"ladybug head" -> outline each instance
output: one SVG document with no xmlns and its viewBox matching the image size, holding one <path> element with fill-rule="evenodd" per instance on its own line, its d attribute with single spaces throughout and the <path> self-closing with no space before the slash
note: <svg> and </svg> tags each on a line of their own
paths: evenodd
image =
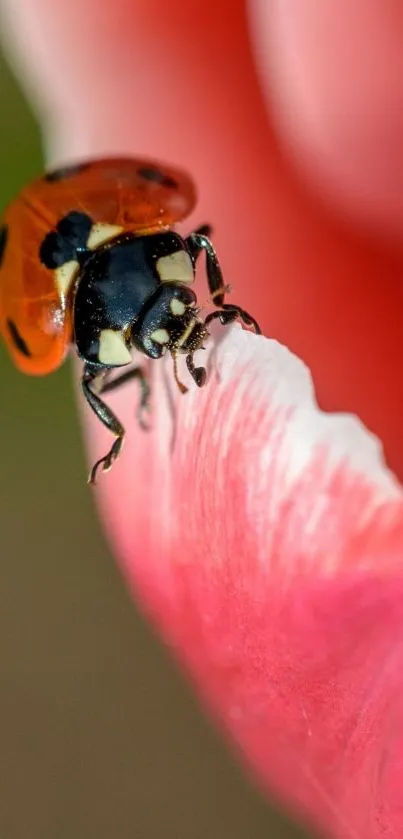
<svg viewBox="0 0 403 839">
<path fill-rule="evenodd" d="M 140 317 L 133 325 L 131 332 L 132 345 L 151 358 L 159 358 L 169 350 L 172 354 L 185 353 L 191 353 L 201 347 L 208 334 L 204 322 L 198 318 L 197 299 L 195 294 L 191 289 L 179 284 L 171 283 L 165 283 L 160 285 Z"/>
</svg>

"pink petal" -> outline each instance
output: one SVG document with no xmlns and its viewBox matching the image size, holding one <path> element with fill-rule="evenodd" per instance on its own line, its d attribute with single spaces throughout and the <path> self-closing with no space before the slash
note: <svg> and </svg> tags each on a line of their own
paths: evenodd
<svg viewBox="0 0 403 839">
<path fill-rule="evenodd" d="M 315 403 L 310 376 L 305 366 L 280 344 L 231 328 L 209 352 L 210 380 L 202 392 L 193 387 L 184 398 L 175 392 L 169 361 L 151 364 L 154 398 L 153 431 L 147 436 L 133 428 L 134 388 L 112 399 L 129 429 L 126 449 L 109 476 L 101 476 L 103 516 L 128 578 L 179 657 L 184 661 L 203 698 L 237 744 L 266 787 L 339 837 L 399 836 L 403 826 L 399 696 L 402 678 L 403 573 L 403 491 L 384 464 L 378 442 L 352 416 L 323 414 Z M 93 424 L 93 457 L 100 455 L 108 441 Z"/>
</svg>

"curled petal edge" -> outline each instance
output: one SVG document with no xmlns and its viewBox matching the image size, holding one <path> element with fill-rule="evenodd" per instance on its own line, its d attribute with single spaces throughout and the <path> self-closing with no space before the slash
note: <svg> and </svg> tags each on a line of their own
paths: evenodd
<svg viewBox="0 0 403 839">
<path fill-rule="evenodd" d="M 402 766 L 389 732 L 400 716 L 394 701 L 401 688 L 401 629 L 403 618 L 403 491 L 396 478 L 386 466 L 379 441 L 354 416 L 322 413 L 316 402 L 310 373 L 302 362 L 280 344 L 234 327 L 217 332 L 205 356 L 209 383 L 201 390 L 192 387 L 185 397 L 176 392 L 168 359 L 152 364 L 153 430 L 146 436 L 134 428 L 134 390 L 117 395 L 112 402 L 129 427 L 128 443 L 119 463 L 100 484 L 99 501 L 109 535 L 130 584 L 193 679 L 206 704 L 237 745 L 263 785 L 309 819 L 340 837 L 379 837 L 379 826 L 399 831 L 402 808 L 394 766 Z M 94 436 L 92 454 L 99 455 L 99 437 Z"/>
</svg>

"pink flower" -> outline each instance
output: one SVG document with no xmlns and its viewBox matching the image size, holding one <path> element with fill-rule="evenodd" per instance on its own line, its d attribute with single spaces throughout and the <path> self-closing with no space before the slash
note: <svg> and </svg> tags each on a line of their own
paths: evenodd
<svg viewBox="0 0 403 839">
<path fill-rule="evenodd" d="M 403 829 L 401 688 L 403 659 L 403 490 L 383 462 L 379 444 L 355 418 L 322 413 L 316 405 L 307 368 L 281 344 L 231 328 L 217 333 L 208 350 L 209 381 L 205 389 L 182 396 L 174 390 L 170 367 L 164 361 L 152 367 L 154 403 L 152 433 L 146 437 L 134 425 L 135 388 L 110 398 L 129 431 L 124 453 L 110 474 L 100 479 L 98 495 L 103 522 L 129 582 L 190 674 L 207 706 L 229 734 L 264 787 L 333 836 L 348 839 L 400 837 Z M 258 317 L 266 333 L 292 348 L 310 367 L 323 408 L 354 412 L 381 438 L 395 474 L 403 474 L 401 404 L 403 371 L 401 214 L 402 208 L 402 7 L 393 1 L 347 4 L 347 0 L 253 3 L 247 13 L 242 2 L 197 4 L 76 0 L 57 6 L 49 0 L 31 0 L 13 32 L 33 89 L 41 92 L 40 106 L 47 117 L 47 137 L 52 160 L 120 151 L 167 159 L 193 172 L 200 189 L 200 204 L 189 226 L 211 219 L 216 226 L 216 243 L 234 298 Z M 85 410 L 91 462 L 110 441 Z"/>
</svg>

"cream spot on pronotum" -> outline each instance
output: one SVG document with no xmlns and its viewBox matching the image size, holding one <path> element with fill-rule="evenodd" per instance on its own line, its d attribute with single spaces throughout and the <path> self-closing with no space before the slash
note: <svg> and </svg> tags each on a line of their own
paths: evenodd
<svg viewBox="0 0 403 839">
<path fill-rule="evenodd" d="M 169 341 L 169 332 L 165 329 L 161 328 L 154 331 L 150 336 L 153 341 L 161 345 L 167 344 Z"/>
<path fill-rule="evenodd" d="M 120 234 L 124 228 L 120 226 L 103 223 L 95 223 L 92 227 L 87 242 L 87 246 L 89 250 L 94 250 L 109 240 Z"/>
<path fill-rule="evenodd" d="M 192 283 L 194 279 L 194 274 L 193 265 L 189 255 L 186 251 L 183 250 L 161 257 L 157 260 L 156 267 L 159 276 L 162 282 L 173 282 Z"/>
<path fill-rule="evenodd" d="M 79 264 L 77 260 L 70 260 L 55 269 L 55 279 L 56 285 L 61 296 L 63 298 L 67 295 L 72 282 L 79 268 Z"/>
<path fill-rule="evenodd" d="M 131 362 L 132 359 L 130 351 L 125 342 L 123 334 L 120 330 L 105 329 L 101 331 L 99 339 L 99 349 L 98 358 L 100 363 L 110 365 L 123 365 Z"/>
<path fill-rule="evenodd" d="M 180 316 L 184 314 L 185 310 L 185 305 L 182 301 L 175 298 L 173 298 L 170 302 L 170 307 L 171 313 L 175 316 Z"/>
</svg>

